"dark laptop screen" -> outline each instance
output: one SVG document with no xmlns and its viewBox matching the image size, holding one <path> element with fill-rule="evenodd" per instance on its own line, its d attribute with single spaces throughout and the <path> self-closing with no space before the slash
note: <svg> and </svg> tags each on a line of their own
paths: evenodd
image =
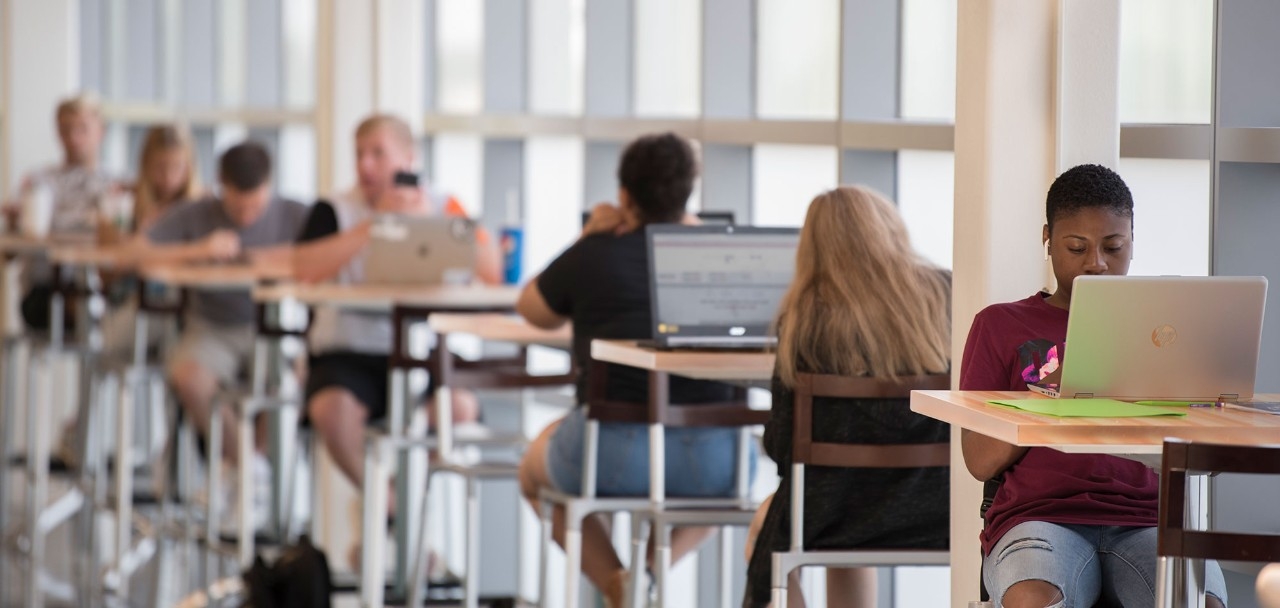
<svg viewBox="0 0 1280 608">
<path fill-rule="evenodd" d="M 765 336 L 793 276 L 798 233 L 790 229 L 744 228 L 715 228 L 683 229 L 664 227 L 650 233 L 655 335 L 660 336 L 684 335 L 697 336 Z"/>
</svg>

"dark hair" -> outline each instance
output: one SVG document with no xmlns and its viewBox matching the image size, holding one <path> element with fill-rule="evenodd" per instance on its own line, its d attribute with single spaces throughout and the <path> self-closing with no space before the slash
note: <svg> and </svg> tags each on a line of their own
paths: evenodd
<svg viewBox="0 0 1280 608">
<path fill-rule="evenodd" d="M 270 155 L 262 144 L 247 140 L 230 148 L 223 153 L 219 162 L 219 181 L 240 191 L 249 191 L 257 188 L 266 182 L 271 176 L 272 166 Z"/>
<path fill-rule="evenodd" d="M 682 137 L 669 132 L 643 136 L 630 143 L 622 155 L 617 172 L 618 181 L 632 199 L 643 223 L 663 223 L 680 221 L 698 174 L 698 163 L 692 146 Z"/>
<path fill-rule="evenodd" d="M 1099 208 L 1107 210 L 1122 217 L 1133 218 L 1133 198 L 1128 186 L 1118 174 L 1106 167 L 1094 164 L 1086 164 L 1073 167 L 1060 175 L 1049 188 L 1046 200 L 1046 217 L 1050 232 L 1056 220 L 1066 217 L 1086 208 Z"/>
</svg>

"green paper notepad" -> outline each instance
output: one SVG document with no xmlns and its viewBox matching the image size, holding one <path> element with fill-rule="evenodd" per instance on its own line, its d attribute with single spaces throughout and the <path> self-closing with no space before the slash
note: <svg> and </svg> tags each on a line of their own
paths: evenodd
<svg viewBox="0 0 1280 608">
<path fill-rule="evenodd" d="M 1162 416 L 1186 416 L 1185 410 L 1143 405 L 1109 399 L 1067 399 L 1026 399 L 991 401 L 990 404 L 1015 408 L 1035 413 L 1060 417 L 1103 417 L 1108 418 Z"/>
</svg>

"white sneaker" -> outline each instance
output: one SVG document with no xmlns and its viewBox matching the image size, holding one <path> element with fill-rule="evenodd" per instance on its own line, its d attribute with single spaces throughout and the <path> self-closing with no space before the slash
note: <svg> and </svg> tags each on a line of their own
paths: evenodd
<svg viewBox="0 0 1280 608">
<path fill-rule="evenodd" d="M 256 454 L 250 464 L 251 486 L 250 515 L 254 534 L 266 530 L 269 519 L 271 496 L 271 482 L 272 470 L 269 461 L 262 455 Z M 218 510 L 222 515 L 222 523 L 219 532 L 225 537 L 234 537 L 238 534 L 239 524 L 239 468 L 225 464 L 222 468 L 222 486 L 224 490 Z"/>
</svg>

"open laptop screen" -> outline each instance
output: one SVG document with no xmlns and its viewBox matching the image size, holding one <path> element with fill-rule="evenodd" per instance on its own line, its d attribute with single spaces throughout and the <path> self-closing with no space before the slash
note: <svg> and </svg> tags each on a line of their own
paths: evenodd
<svg viewBox="0 0 1280 608">
<path fill-rule="evenodd" d="M 649 241 L 655 337 L 689 336 L 758 337 L 766 335 L 793 277 L 798 231 L 784 228 L 649 226 Z"/>
</svg>

